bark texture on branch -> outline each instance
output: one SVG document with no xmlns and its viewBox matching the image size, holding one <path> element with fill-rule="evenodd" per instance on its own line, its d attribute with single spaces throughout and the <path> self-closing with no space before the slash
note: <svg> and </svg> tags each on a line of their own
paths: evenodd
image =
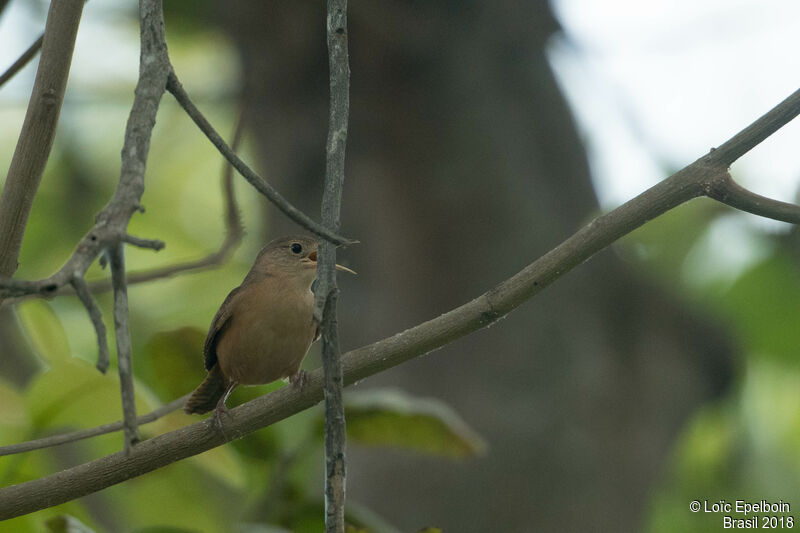
<svg viewBox="0 0 800 533">
<path fill-rule="evenodd" d="M 318 278 L 315 297 L 315 316 L 321 323 L 325 410 L 325 520 L 327 533 L 343 533 L 346 489 L 346 426 L 343 396 L 343 374 L 339 341 L 337 309 L 338 289 L 335 266 L 336 262 L 336 247 L 331 242 L 321 242 L 319 251 Z M 349 86 L 350 76 L 348 56 L 347 17 L 347 0 L 327 0 L 327 36 L 329 79 L 329 119 L 326 152 L 325 178 L 321 210 L 323 226 L 338 233 L 341 223 L 341 206 L 345 169 L 345 156 L 348 131 L 349 109 Z"/>
<path fill-rule="evenodd" d="M 76 37 L 85 0 L 64 0 L 51 2 L 42 43 L 42 53 L 22 129 L 11 163 L 0 200 L 0 277 L 11 277 L 17 269 L 19 254 L 29 214 L 50 153 L 65 91 Z"/>
</svg>

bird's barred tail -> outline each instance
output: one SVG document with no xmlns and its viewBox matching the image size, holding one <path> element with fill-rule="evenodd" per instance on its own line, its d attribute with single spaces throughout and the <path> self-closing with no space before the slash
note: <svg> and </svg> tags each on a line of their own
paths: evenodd
<svg viewBox="0 0 800 533">
<path fill-rule="evenodd" d="M 184 411 L 189 414 L 195 413 L 200 414 L 206 413 L 214 409 L 225 391 L 226 387 L 224 378 L 218 364 L 215 364 L 208 373 L 206 378 L 195 390 L 187 401 L 184 407 Z"/>
</svg>

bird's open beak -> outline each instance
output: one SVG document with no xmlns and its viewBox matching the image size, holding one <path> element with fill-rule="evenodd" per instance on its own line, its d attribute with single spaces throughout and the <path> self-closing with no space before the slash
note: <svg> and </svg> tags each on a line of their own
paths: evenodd
<svg viewBox="0 0 800 533">
<path fill-rule="evenodd" d="M 353 275 L 357 275 L 358 274 L 354 271 L 348 268 L 338 264 L 336 264 L 335 267 L 338 270 L 343 271 L 349 273 Z"/>
<path fill-rule="evenodd" d="M 335 265 L 336 270 L 347 272 L 354 275 L 358 275 L 356 272 L 348 268 L 338 264 Z M 317 260 L 317 251 L 315 250 L 306 257 L 316 266 Z"/>
</svg>

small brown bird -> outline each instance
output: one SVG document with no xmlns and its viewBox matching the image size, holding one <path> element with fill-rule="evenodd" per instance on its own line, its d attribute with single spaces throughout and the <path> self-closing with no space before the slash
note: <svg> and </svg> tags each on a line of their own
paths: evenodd
<svg viewBox="0 0 800 533">
<path fill-rule="evenodd" d="M 314 298 L 311 288 L 317 272 L 317 241 L 307 236 L 291 236 L 273 240 L 260 251 L 253 266 L 240 286 L 230 292 L 213 319 L 204 346 L 205 368 L 209 371 L 207 376 L 190 397 L 184 407 L 186 413 L 205 413 L 216 408 L 214 415 L 217 423 L 221 425 L 221 415 L 227 413 L 226 400 L 236 385 L 266 384 L 287 377 L 292 385 L 301 384 L 305 377 L 300 365 L 312 342 L 318 338 L 318 326 L 313 319 Z M 336 269 L 356 274 L 351 270 L 337 264 Z"/>
</svg>

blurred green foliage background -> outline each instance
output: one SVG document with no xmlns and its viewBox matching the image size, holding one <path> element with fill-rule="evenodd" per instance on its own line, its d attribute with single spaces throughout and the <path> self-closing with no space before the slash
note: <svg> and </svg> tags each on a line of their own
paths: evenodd
<svg viewBox="0 0 800 533">
<path fill-rule="evenodd" d="M 699 410 L 683 430 L 658 488 L 654 491 L 649 508 L 649 530 L 653 532 L 722 530 L 720 514 L 686 512 L 691 500 L 725 501 L 789 501 L 793 511 L 800 495 L 800 460 L 797 444 L 800 433 L 800 375 L 797 356 L 800 337 L 797 321 L 800 311 L 800 277 L 797 230 L 782 227 L 778 230 L 756 231 L 747 221 L 751 216 L 706 203 L 692 202 L 647 225 L 623 241 L 630 254 L 638 249 L 642 268 L 657 282 L 677 290 L 693 306 L 704 309 L 723 322 L 741 350 L 735 383 L 723 399 Z M 668 237 L 678 234 L 682 239 Z"/>
</svg>

